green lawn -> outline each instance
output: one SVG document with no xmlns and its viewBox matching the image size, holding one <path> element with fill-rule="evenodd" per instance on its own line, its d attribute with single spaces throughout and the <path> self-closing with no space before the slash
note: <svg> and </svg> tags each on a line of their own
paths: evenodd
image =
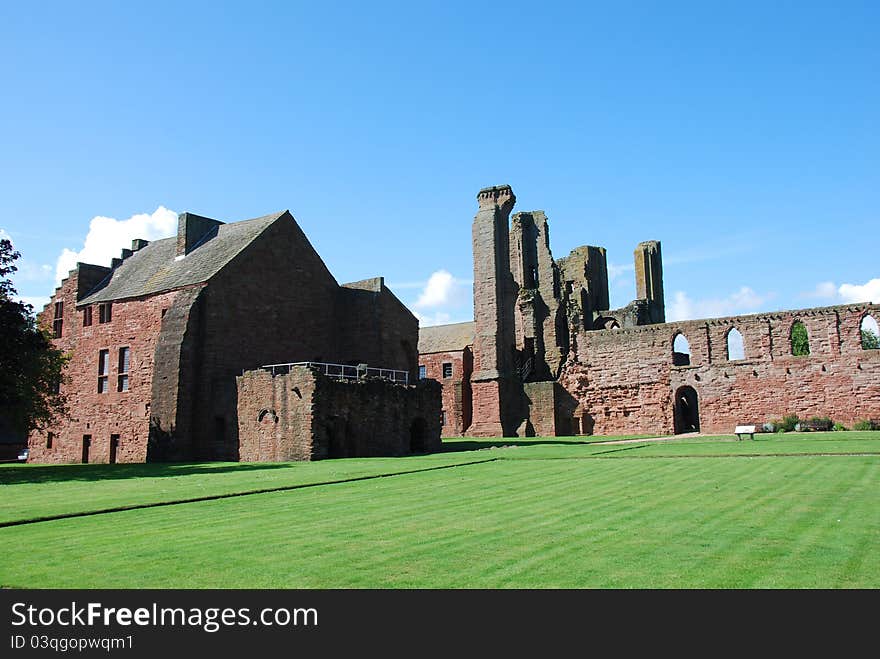
<svg viewBox="0 0 880 659">
<path fill-rule="evenodd" d="M 442 454 L 396 459 L 359 459 L 276 465 L 3 466 L 0 472 L 4 520 L 105 509 L 113 501 L 136 505 L 307 484 L 329 483 L 291 490 L 0 527 L 0 551 L 18 558 L 0 565 L 0 586 L 36 588 L 751 588 L 879 588 L 880 579 L 880 432 L 758 435 L 755 441 L 699 437 L 673 441 L 607 445 L 588 438 L 446 442 Z M 348 482 L 329 482 L 408 471 L 412 473 Z"/>
</svg>

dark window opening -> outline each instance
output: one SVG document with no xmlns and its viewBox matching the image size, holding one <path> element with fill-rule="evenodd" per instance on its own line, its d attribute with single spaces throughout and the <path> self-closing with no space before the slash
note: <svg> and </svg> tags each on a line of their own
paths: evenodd
<svg viewBox="0 0 880 659">
<path fill-rule="evenodd" d="M 129 385 L 130 349 L 127 346 L 119 349 L 118 370 L 118 384 L 117 391 L 122 392 L 128 391 Z"/>
<path fill-rule="evenodd" d="M 809 340 L 806 328 L 801 321 L 795 321 L 792 326 L 790 335 L 791 353 L 794 356 L 806 356 L 810 354 Z"/>
<path fill-rule="evenodd" d="M 46 445 L 46 449 L 52 449 L 53 445 L 54 435 L 51 431 L 47 433 Z"/>
<path fill-rule="evenodd" d="M 116 434 L 111 434 L 110 441 L 109 464 L 115 464 L 117 460 L 117 451 L 120 441 L 120 435 Z"/>
<path fill-rule="evenodd" d="M 109 350 L 100 350 L 98 360 L 98 393 L 105 393 L 109 391 Z"/>
<path fill-rule="evenodd" d="M 442 378 L 451 378 L 453 374 L 453 367 L 452 363 L 442 363 Z"/>
<path fill-rule="evenodd" d="M 83 325 L 84 327 L 92 325 L 93 317 L 93 311 L 91 306 L 88 306 L 83 309 Z"/>
<path fill-rule="evenodd" d="M 104 303 L 99 305 L 99 323 L 103 324 L 111 322 L 112 316 L 112 307 L 111 303 Z"/>
<path fill-rule="evenodd" d="M 167 309 L 162 309 L 161 312 L 161 317 L 164 318 L 167 312 Z"/>
<path fill-rule="evenodd" d="M 427 375 L 426 374 L 426 365 L 420 364 L 419 367 L 419 378 L 422 379 L 426 379 Z"/>
<path fill-rule="evenodd" d="M 445 426 L 447 423 L 447 414 L 445 410 L 441 410 L 441 426 Z"/>
<path fill-rule="evenodd" d="M 83 435 L 82 444 L 82 449 L 81 462 L 85 464 L 89 462 L 89 456 L 91 444 L 91 435 Z"/>
</svg>

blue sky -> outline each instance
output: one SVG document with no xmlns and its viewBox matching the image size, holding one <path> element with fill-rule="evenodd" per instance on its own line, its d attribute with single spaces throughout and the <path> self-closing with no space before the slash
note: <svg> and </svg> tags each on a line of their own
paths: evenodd
<svg viewBox="0 0 880 659">
<path fill-rule="evenodd" d="M 561 257 L 580 244 L 605 245 L 612 268 L 612 307 L 633 299 L 632 250 L 642 240 L 662 240 L 668 316 L 679 319 L 880 299 L 877 235 L 880 189 L 880 2 L 678 2 L 581 3 L 270 3 L 4 3 L 0 9 L 0 228 L 23 254 L 15 281 L 21 297 L 37 302 L 53 292 L 57 270 L 80 257 L 106 264 L 137 232 L 170 235 L 175 212 L 190 211 L 230 222 L 289 208 L 340 282 L 380 275 L 428 324 L 472 318 L 470 229 L 479 188 L 508 182 L 518 196 L 516 210 L 545 209 L 550 219 L 552 250 Z"/>
</svg>

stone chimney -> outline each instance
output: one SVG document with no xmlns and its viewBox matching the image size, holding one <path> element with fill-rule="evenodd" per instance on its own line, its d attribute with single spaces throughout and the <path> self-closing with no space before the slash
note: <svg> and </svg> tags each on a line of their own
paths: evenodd
<svg viewBox="0 0 880 659">
<path fill-rule="evenodd" d="M 176 256 L 180 257 L 190 253 L 198 243 L 217 227 L 223 224 L 223 222 L 191 213 L 185 212 L 178 215 L 178 227 Z"/>
</svg>

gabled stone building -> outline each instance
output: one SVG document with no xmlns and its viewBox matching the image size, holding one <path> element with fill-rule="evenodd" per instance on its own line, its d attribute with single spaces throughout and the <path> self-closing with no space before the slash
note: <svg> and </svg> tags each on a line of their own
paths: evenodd
<svg viewBox="0 0 880 659">
<path fill-rule="evenodd" d="M 633 253 L 637 298 L 621 309 L 610 309 L 605 248 L 587 245 L 574 249 L 566 258 L 552 258 L 547 217 L 541 210 L 511 214 L 516 199 L 509 185 L 481 189 L 472 231 L 474 270 L 474 322 L 422 328 L 419 351 L 424 376 L 443 383 L 444 436 L 509 436 L 649 433 L 668 434 L 700 430 L 728 434 L 738 425 L 756 425 L 794 413 L 802 418 L 830 417 L 849 426 L 859 420 L 880 419 L 880 351 L 861 337 L 869 318 L 880 319 L 880 306 L 868 303 L 682 322 L 666 323 L 660 242 L 640 242 Z M 473 369 L 451 369 L 449 378 L 438 372 L 437 362 L 452 363 L 465 354 Z M 805 353 L 792 338 L 797 328 L 809 345 Z"/>
<path fill-rule="evenodd" d="M 241 458 L 239 429 L 254 420 L 239 418 L 239 406 L 259 406 L 259 402 L 239 400 L 237 378 L 244 371 L 276 363 L 310 362 L 379 367 L 404 372 L 410 383 L 417 382 L 418 321 L 379 278 L 339 286 L 288 210 L 254 219 L 229 224 L 190 213 L 180 214 L 177 236 L 151 242 L 136 239 L 108 268 L 80 262 L 56 290 L 39 319 L 54 329 L 56 344 L 72 356 L 62 386 L 70 401 L 71 417 L 29 437 L 30 462 L 140 462 L 154 460 L 236 460 Z M 391 398 L 407 403 L 388 411 L 410 416 L 399 427 L 406 429 L 419 419 L 417 450 L 429 450 L 439 445 L 439 393 L 424 396 L 425 384 L 371 384 L 373 393 L 395 389 Z M 277 455 L 284 459 L 311 459 L 331 454 L 322 438 L 303 438 L 315 450 L 294 455 L 283 451 L 247 451 L 247 457 Z M 322 410 L 356 425 L 359 420 L 346 418 L 357 411 L 341 400 L 330 400 Z M 348 443 L 347 454 L 368 454 L 379 445 L 364 446 Z M 394 443 L 394 453 L 407 452 L 411 444 L 407 435 Z"/>
</svg>

